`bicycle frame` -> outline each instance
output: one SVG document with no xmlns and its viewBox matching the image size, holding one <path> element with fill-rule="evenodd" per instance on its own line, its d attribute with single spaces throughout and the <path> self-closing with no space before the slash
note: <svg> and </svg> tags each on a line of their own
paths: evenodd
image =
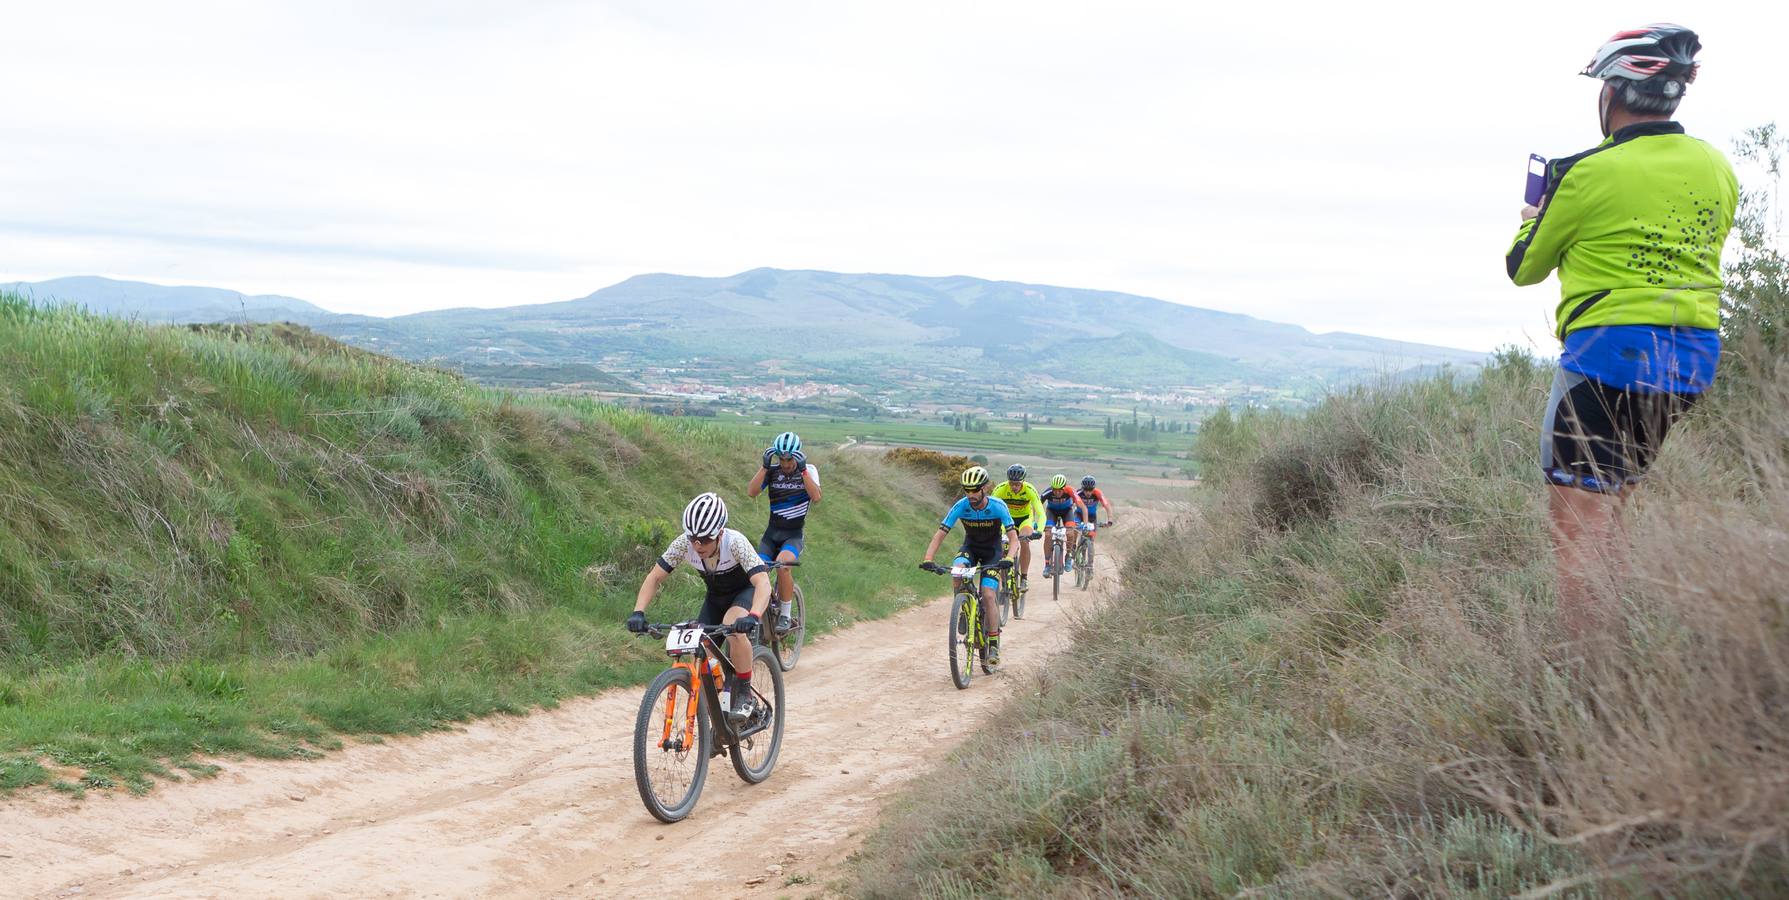
<svg viewBox="0 0 1789 900">
<path fill-rule="evenodd" d="M 721 708 L 718 685 L 736 671 L 721 642 L 715 640 L 716 635 L 724 637 L 729 631 L 712 631 L 705 626 L 701 643 L 695 650 L 670 653 L 674 661 L 672 667 L 690 671 L 692 689 L 687 704 L 686 734 L 696 734 L 699 707 L 697 690 L 707 697 L 711 722 L 719 739 L 715 743 L 716 755 L 731 743 L 752 735 L 768 726 L 762 723 L 745 731 L 738 731 Z M 667 697 L 660 748 L 680 751 L 687 748 L 669 746 L 679 712 L 676 708 L 681 701 L 673 694 Z"/>
<path fill-rule="evenodd" d="M 1049 542 L 1046 549 L 1046 563 L 1051 563 L 1055 561 L 1056 551 L 1059 546 L 1063 549 L 1065 559 L 1067 551 L 1067 526 L 1061 525 L 1051 525 L 1047 527 L 1049 534 Z"/>
</svg>

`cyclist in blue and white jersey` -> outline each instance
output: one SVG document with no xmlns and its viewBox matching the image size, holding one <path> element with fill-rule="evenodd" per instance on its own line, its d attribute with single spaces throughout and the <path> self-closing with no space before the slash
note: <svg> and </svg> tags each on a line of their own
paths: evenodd
<svg viewBox="0 0 1789 900">
<path fill-rule="evenodd" d="M 770 514 L 767 527 L 757 546 L 757 551 L 765 562 L 796 562 L 804 548 L 804 524 L 810 507 L 821 500 L 820 481 L 817 468 L 806 462 L 799 437 L 794 432 L 783 432 L 764 453 L 761 468 L 747 485 L 747 495 L 754 498 L 767 489 L 769 494 Z M 782 599 L 776 628 L 785 632 L 793 627 L 788 599 L 794 597 L 794 584 L 791 569 L 777 569 L 778 595 Z"/>
</svg>

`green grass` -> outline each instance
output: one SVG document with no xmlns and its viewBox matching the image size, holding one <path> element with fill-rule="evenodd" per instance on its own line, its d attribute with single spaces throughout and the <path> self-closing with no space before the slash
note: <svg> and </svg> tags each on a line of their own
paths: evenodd
<svg viewBox="0 0 1789 900">
<path fill-rule="evenodd" d="M 303 757 L 340 746 L 341 736 L 413 733 L 492 713 L 516 713 L 647 677 L 663 665 L 662 654 L 619 626 L 688 496 L 717 488 L 734 508 L 733 524 L 756 538 L 766 509 L 742 496 L 762 446 L 697 420 L 663 419 L 592 402 L 508 393 L 347 347 L 291 326 L 227 329 L 162 328 L 31 306 L 14 295 L 0 298 L 0 546 L 0 791 L 55 781 L 58 789 L 132 788 L 209 774 L 195 756 Z M 911 566 L 944 503 L 913 495 L 911 477 L 862 455 L 814 454 L 831 490 L 815 510 L 802 582 L 817 631 L 887 614 L 937 588 Z M 692 612 L 701 595 L 696 577 L 680 572 L 653 610 L 665 616 Z M 89 780 L 56 779 L 45 764 L 78 768 Z"/>
</svg>

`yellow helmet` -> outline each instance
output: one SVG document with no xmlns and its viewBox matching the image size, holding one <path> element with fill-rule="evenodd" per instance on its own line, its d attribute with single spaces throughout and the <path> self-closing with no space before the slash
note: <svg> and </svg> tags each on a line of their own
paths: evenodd
<svg viewBox="0 0 1789 900">
<path fill-rule="evenodd" d="M 980 466 L 973 466 L 962 473 L 960 480 L 961 485 L 965 490 L 969 490 L 980 487 L 985 487 L 989 480 L 989 475 L 986 469 Z"/>
<path fill-rule="evenodd" d="M 1050 483 L 1052 489 L 1060 490 L 1066 488 L 1068 480 L 1064 474 L 1058 474 L 1053 476 Z"/>
</svg>

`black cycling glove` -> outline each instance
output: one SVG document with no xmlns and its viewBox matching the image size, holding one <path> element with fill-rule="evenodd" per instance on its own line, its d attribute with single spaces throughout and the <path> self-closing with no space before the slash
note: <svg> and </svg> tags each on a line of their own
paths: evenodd
<svg viewBox="0 0 1789 900">
<path fill-rule="evenodd" d="M 738 634 L 751 634 L 759 625 L 759 618 L 755 615 L 749 613 L 735 620 L 732 627 L 734 632 Z"/>
<path fill-rule="evenodd" d="M 645 633 L 647 630 L 647 622 L 646 617 L 643 611 L 634 611 L 626 621 L 626 626 L 629 631 L 636 634 Z"/>
</svg>

